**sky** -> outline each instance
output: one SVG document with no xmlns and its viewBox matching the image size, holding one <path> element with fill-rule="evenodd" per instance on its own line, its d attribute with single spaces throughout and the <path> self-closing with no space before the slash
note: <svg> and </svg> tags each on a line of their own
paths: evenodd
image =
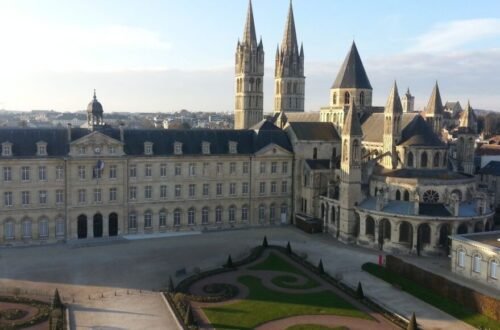
<svg viewBox="0 0 500 330">
<path fill-rule="evenodd" d="M 76 111 L 86 108 L 95 88 L 105 111 L 164 112 L 185 109 L 196 111 L 232 111 L 234 100 L 234 55 L 238 38 L 242 37 L 248 0 L 65 0 L 0 0 L 0 109 Z M 356 1 L 318 0 L 293 0 L 298 40 L 304 44 L 306 84 L 306 111 L 315 111 L 328 104 L 329 89 L 354 39 L 373 87 L 374 105 L 384 105 L 392 84 L 396 79 L 401 93 L 409 87 L 415 98 L 416 108 L 425 107 L 436 79 L 439 83 L 443 101 L 459 101 L 464 105 L 469 99 L 473 108 L 500 110 L 500 0 L 439 0 L 360 0 Z M 273 103 L 274 55 L 283 33 L 290 0 L 252 0 L 257 34 L 262 37 L 265 51 L 264 112 L 271 112 Z"/>
</svg>

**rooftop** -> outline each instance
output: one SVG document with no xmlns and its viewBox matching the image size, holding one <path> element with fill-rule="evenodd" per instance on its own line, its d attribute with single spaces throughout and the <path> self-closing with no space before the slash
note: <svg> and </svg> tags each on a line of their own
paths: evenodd
<svg viewBox="0 0 500 330">
<path fill-rule="evenodd" d="M 470 241 L 476 242 L 491 246 L 495 248 L 500 249 L 500 231 L 490 231 L 492 232 L 487 232 L 477 233 L 458 235 L 454 236 L 454 238 L 464 239 Z"/>
</svg>

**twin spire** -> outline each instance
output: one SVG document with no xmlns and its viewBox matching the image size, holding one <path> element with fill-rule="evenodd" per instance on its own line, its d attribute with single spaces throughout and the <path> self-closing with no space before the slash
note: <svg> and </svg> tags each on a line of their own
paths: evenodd
<svg viewBox="0 0 500 330">
<path fill-rule="evenodd" d="M 350 102 L 350 106 L 345 119 L 344 126 L 342 130 L 342 135 L 351 136 L 361 136 L 363 135 L 361 126 L 358 114 L 356 108 L 354 98 L 351 98 Z"/>
<path fill-rule="evenodd" d="M 290 1 L 289 9 L 287 18 L 285 26 L 285 29 L 281 46 L 281 52 L 284 53 L 290 52 L 293 53 L 298 54 L 299 51 L 295 26 L 293 10 L 292 1 Z M 301 45 L 301 54 L 303 51 Z"/>
<path fill-rule="evenodd" d="M 394 83 L 386 103 L 385 110 L 386 113 L 390 113 L 395 114 L 404 112 L 403 111 L 403 109 L 400 97 L 399 96 L 396 80 Z"/>
<path fill-rule="evenodd" d="M 444 111 L 441 98 L 439 89 L 437 80 L 433 89 L 432 93 L 427 106 L 425 110 L 426 110 L 426 114 L 442 115 Z"/>
<path fill-rule="evenodd" d="M 249 47 L 256 47 L 257 45 L 257 40 L 254 21 L 252 4 L 251 0 L 249 0 L 246 23 L 245 25 L 243 37 L 243 44 L 244 44 Z"/>
</svg>

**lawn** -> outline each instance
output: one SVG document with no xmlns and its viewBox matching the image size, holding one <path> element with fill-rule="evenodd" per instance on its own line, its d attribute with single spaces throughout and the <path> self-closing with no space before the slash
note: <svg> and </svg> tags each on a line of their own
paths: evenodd
<svg viewBox="0 0 500 330">
<path fill-rule="evenodd" d="M 259 270 L 274 271 L 285 272 L 299 275 L 307 279 L 306 283 L 299 285 L 293 283 L 297 280 L 294 276 L 286 275 L 277 276 L 272 279 L 272 283 L 280 287 L 286 288 L 297 289 L 307 289 L 317 287 L 319 284 L 314 280 L 295 266 L 278 255 L 274 253 L 270 253 L 266 259 L 259 263 L 247 269 L 252 270 Z"/>
<path fill-rule="evenodd" d="M 389 283 L 399 285 L 401 289 L 423 301 L 477 328 L 492 329 L 500 329 L 500 322 L 491 319 L 486 316 L 468 309 L 454 301 L 443 297 L 428 289 L 415 283 L 408 279 L 394 273 L 385 268 L 372 263 L 366 263 L 361 267 L 367 272 Z"/>
<path fill-rule="evenodd" d="M 360 311 L 346 301 L 336 295 L 332 292 L 327 290 L 321 292 L 313 293 L 290 294 L 270 290 L 263 286 L 260 279 L 253 276 L 242 276 L 237 280 L 247 286 L 250 290 L 249 297 L 242 301 L 218 307 L 211 307 L 203 309 L 213 326 L 218 329 L 252 329 L 263 323 L 278 319 L 299 315 L 335 315 L 371 319 L 370 316 Z"/>
</svg>

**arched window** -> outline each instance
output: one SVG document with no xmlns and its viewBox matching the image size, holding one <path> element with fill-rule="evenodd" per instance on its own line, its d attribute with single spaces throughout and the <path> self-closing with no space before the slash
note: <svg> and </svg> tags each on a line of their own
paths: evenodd
<svg viewBox="0 0 500 330">
<path fill-rule="evenodd" d="M 400 190 L 397 190 L 395 195 L 395 199 L 397 200 L 401 200 L 401 194 Z"/>
<path fill-rule="evenodd" d="M 407 158 L 407 166 L 409 167 L 413 167 L 414 165 L 414 157 L 412 152 L 409 152 Z"/>
<path fill-rule="evenodd" d="M 403 222 L 400 224 L 399 233 L 399 242 L 409 243 L 412 236 L 412 229 L 411 224 L 410 224 L 407 222 Z"/>
<path fill-rule="evenodd" d="M 360 152 L 361 154 L 359 142 L 358 140 L 354 140 L 352 146 L 353 150 L 352 151 L 352 159 L 354 162 L 358 162 L 360 159 Z"/>
<path fill-rule="evenodd" d="M 434 155 L 433 163 L 433 167 L 439 167 L 440 165 L 440 153 L 438 152 L 437 151 Z"/>
<path fill-rule="evenodd" d="M 291 88 L 292 90 L 291 82 L 288 82 L 287 85 L 287 94 L 291 94 Z"/>
<path fill-rule="evenodd" d="M 421 158 L 420 167 L 425 168 L 427 167 L 427 161 L 428 159 L 427 154 L 428 153 L 424 152 L 421 154 Z"/>
<path fill-rule="evenodd" d="M 181 224 L 181 210 L 179 209 L 175 209 L 174 212 L 174 226 L 180 226 Z"/>
<path fill-rule="evenodd" d="M 235 222 L 236 220 L 236 207 L 233 205 L 229 207 L 228 212 L 229 218 L 229 222 Z"/>
<path fill-rule="evenodd" d="M 209 220 L 209 209 L 208 207 L 204 207 L 202 210 L 202 224 L 208 224 Z"/>
<path fill-rule="evenodd" d="M 333 93 L 332 102 L 333 100 L 333 105 L 336 105 L 337 101 L 337 94 L 335 93 Z"/>
<path fill-rule="evenodd" d="M 375 234 L 375 223 L 374 219 L 370 216 L 369 215 L 366 219 L 365 230 L 365 235 L 370 236 L 374 236 Z"/>
<path fill-rule="evenodd" d="M 136 229 L 137 227 L 137 216 L 135 212 L 133 212 L 129 214 L 129 229 Z"/>
<path fill-rule="evenodd" d="M 313 148 L 313 159 L 317 159 L 317 148 L 315 148 L 317 147 Z"/>
<path fill-rule="evenodd" d="M 405 190 L 403 199 L 405 200 L 403 201 L 409 201 L 409 191 L 407 190 Z"/>
<path fill-rule="evenodd" d="M 468 229 L 466 224 L 464 223 L 462 223 L 457 229 L 457 234 L 466 234 L 468 233 Z"/>
<path fill-rule="evenodd" d="M 7 220 L 4 224 L 4 236 L 6 240 L 13 239 L 14 239 L 15 235 L 14 226 L 14 222 L 11 220 Z"/>
<path fill-rule="evenodd" d="M 188 225 L 194 225 L 195 223 L 195 210 L 194 208 L 190 208 L 188 211 Z"/>
<path fill-rule="evenodd" d="M 365 96 L 363 91 L 361 91 L 359 97 L 359 104 L 363 106 L 365 101 L 365 97 L 363 96 Z"/>
<path fill-rule="evenodd" d="M 344 97 L 344 104 L 348 105 L 349 103 L 350 105 L 350 96 L 349 92 L 345 92 Z"/>
<path fill-rule="evenodd" d="M 49 231 L 48 220 L 45 218 L 39 220 L 38 227 L 39 237 L 40 239 L 44 239 L 48 237 L 49 235 Z"/>
<path fill-rule="evenodd" d="M 31 238 L 32 236 L 32 221 L 28 219 L 22 222 L 22 234 L 23 238 Z"/>
<path fill-rule="evenodd" d="M 222 221 L 222 208 L 223 207 L 219 206 L 217 208 L 216 206 L 215 213 L 215 222 L 217 223 L 221 223 Z"/>
<path fill-rule="evenodd" d="M 332 224 L 335 223 L 336 217 L 336 211 L 334 206 L 332 206 L 330 212 L 330 221 Z"/>
<path fill-rule="evenodd" d="M 248 216 L 249 218 L 248 211 L 248 207 L 247 205 L 243 205 L 241 209 L 241 221 L 248 221 Z"/>
<path fill-rule="evenodd" d="M 296 81 L 293 85 L 293 93 L 296 94 L 297 92 L 297 85 Z"/>
<path fill-rule="evenodd" d="M 275 204 L 271 204 L 269 210 L 269 216 L 271 221 L 274 221 L 276 217 L 276 208 Z"/>
<path fill-rule="evenodd" d="M 60 218 L 59 217 L 56 221 L 56 237 L 64 237 L 65 233 L 65 224 L 64 219 Z"/>
<path fill-rule="evenodd" d="M 165 227 L 167 223 L 167 212 L 165 210 L 161 210 L 159 213 L 159 226 L 161 227 Z"/>
<path fill-rule="evenodd" d="M 147 228 L 151 228 L 152 226 L 152 212 L 150 211 L 146 211 L 144 214 L 144 227 Z"/>
<path fill-rule="evenodd" d="M 420 243 L 425 244 L 430 244 L 431 236 L 431 230 L 429 225 L 427 224 L 421 224 L 419 227 L 419 235 Z"/>
<path fill-rule="evenodd" d="M 260 222 L 266 221 L 265 220 L 265 207 L 264 205 L 260 205 L 259 208 L 259 216 L 258 218 Z"/>
<path fill-rule="evenodd" d="M 260 78 L 257 78 L 256 83 L 256 90 L 258 93 L 261 89 L 261 82 Z"/>
</svg>

